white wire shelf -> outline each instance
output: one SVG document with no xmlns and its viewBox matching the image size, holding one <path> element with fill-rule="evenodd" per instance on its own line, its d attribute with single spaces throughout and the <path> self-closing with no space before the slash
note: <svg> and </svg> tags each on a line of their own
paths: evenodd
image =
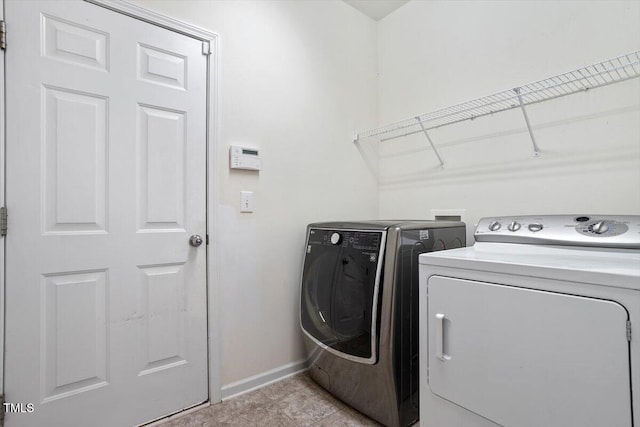
<svg viewBox="0 0 640 427">
<path fill-rule="evenodd" d="M 381 141 L 385 141 L 418 133 L 424 133 L 432 146 L 442 165 L 443 163 L 426 131 L 460 122 L 516 108 L 521 108 L 534 145 L 534 154 L 538 156 L 538 151 L 524 106 L 530 105 L 634 78 L 640 76 L 640 50 L 631 53 L 525 85 L 459 104 L 403 120 L 373 129 L 354 134 L 354 142 L 368 138 L 375 138 Z"/>
</svg>

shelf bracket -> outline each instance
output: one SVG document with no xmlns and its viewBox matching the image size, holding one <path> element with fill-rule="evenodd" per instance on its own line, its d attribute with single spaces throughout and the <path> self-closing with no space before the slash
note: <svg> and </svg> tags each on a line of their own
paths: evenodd
<svg viewBox="0 0 640 427">
<path fill-rule="evenodd" d="M 519 105 L 523 114 L 523 115 L 534 149 L 533 154 L 537 158 L 540 154 L 539 149 L 536 142 L 529 120 L 528 116 L 523 103 L 521 92 L 521 88 L 518 87 L 512 90 L 517 94 Z"/>
<path fill-rule="evenodd" d="M 433 143 L 420 117 L 421 116 L 416 116 L 415 118 L 420 126 L 428 141 L 434 153 L 438 159 L 439 162 L 441 167 L 444 168 L 444 163 Z"/>
</svg>

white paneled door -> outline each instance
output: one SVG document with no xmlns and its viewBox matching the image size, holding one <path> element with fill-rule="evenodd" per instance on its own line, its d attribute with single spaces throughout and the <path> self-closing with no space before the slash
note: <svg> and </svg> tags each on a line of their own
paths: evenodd
<svg viewBox="0 0 640 427">
<path fill-rule="evenodd" d="M 24 410 L 6 414 L 7 426 L 126 426 L 140 424 L 208 400 L 206 305 L 206 245 L 190 245 L 190 235 L 206 236 L 206 120 L 207 60 L 200 41 L 82 1 L 5 1 L 5 16 L 10 41 L 6 50 L 7 158 L 7 206 L 11 223 L 6 242 L 6 353 L 5 398 L 8 403 L 21 404 Z"/>
</svg>

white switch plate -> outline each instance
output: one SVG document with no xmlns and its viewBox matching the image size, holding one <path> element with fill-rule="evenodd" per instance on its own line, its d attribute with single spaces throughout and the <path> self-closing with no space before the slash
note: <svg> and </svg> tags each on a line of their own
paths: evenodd
<svg viewBox="0 0 640 427">
<path fill-rule="evenodd" d="M 241 191 L 241 207 L 240 212 L 253 212 L 254 207 L 253 202 L 253 192 L 249 191 Z"/>
</svg>

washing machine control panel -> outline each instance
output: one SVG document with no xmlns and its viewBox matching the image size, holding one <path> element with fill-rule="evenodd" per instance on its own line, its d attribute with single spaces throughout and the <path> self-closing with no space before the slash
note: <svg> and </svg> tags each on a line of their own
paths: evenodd
<svg viewBox="0 0 640 427">
<path fill-rule="evenodd" d="M 620 248 L 640 249 L 640 215 L 628 215 L 624 216 L 608 215 L 543 215 L 541 216 L 526 216 L 492 217 L 482 218 L 477 225 L 475 233 L 475 240 L 481 242 L 522 243 L 531 244 L 542 244 Z"/>
<path fill-rule="evenodd" d="M 352 251 L 355 253 L 379 253 L 385 233 L 381 231 L 355 230 L 347 229 L 333 229 L 313 228 L 309 230 L 307 253 L 310 253 L 314 247 L 324 247 L 323 251 L 330 250 L 325 247 L 331 247 L 340 248 L 346 251 Z"/>
</svg>

